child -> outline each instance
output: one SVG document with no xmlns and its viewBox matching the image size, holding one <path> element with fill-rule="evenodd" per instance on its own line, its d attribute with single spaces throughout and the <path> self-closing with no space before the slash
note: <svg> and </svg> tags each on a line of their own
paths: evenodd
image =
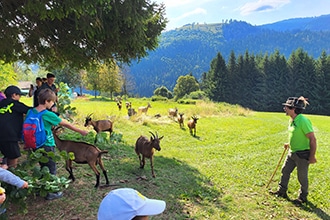
<svg viewBox="0 0 330 220">
<path fill-rule="evenodd" d="M 2 181 L 20 188 L 28 188 L 28 183 L 9 171 L 7 170 L 5 170 L 9 167 L 5 164 L 0 166 L 0 181 Z M 1 207 L 1 206 L 4 202 L 6 199 L 5 188 L 4 190 L 1 186 L 0 188 L 0 215 L 4 214 L 6 211 L 6 209 Z"/>
<path fill-rule="evenodd" d="M 144 196 L 139 192 L 131 188 L 120 188 L 111 191 L 101 202 L 98 211 L 98 220 L 115 220 L 124 219 L 143 220 L 147 220 L 151 216 L 161 214 L 165 210 L 166 206 L 166 202 L 162 200 L 150 199 Z"/>
<path fill-rule="evenodd" d="M 0 123 L 1 127 L 0 138 L 0 150 L 1 152 L 7 160 L 7 165 L 10 167 L 16 167 L 18 159 L 21 155 L 18 143 L 21 139 L 22 131 L 23 118 L 24 114 L 26 114 L 30 107 L 27 106 L 19 101 L 21 96 L 21 90 L 16 86 L 8 86 L 4 92 L 7 98 L 0 102 Z"/>
<path fill-rule="evenodd" d="M 38 98 L 39 105 L 30 111 L 40 112 L 46 110 L 46 112 L 42 115 L 43 122 L 47 137 L 47 142 L 40 148 L 44 148 L 46 152 L 51 152 L 49 151 L 55 152 L 55 143 L 52 131 L 53 126 L 61 125 L 67 128 L 77 132 L 82 135 L 86 135 L 89 133 L 74 126 L 67 121 L 58 117 L 54 112 L 45 109 L 50 109 L 54 104 L 57 98 L 55 93 L 50 89 L 47 88 L 40 91 Z M 41 167 L 47 166 L 49 169 L 51 174 L 56 175 L 56 164 L 50 157 L 48 163 L 40 163 Z M 56 199 L 62 197 L 62 192 L 58 192 L 56 193 L 49 193 L 46 198 L 48 200 Z"/>
</svg>

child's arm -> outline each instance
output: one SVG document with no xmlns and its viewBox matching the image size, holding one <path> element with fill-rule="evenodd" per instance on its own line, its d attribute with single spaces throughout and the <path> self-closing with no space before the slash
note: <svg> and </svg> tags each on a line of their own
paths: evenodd
<svg viewBox="0 0 330 220">
<path fill-rule="evenodd" d="M 21 188 L 28 188 L 28 183 L 17 176 L 9 171 L 4 169 L 0 167 L 0 180 L 7 183 L 15 186 Z"/>
<path fill-rule="evenodd" d="M 63 119 L 62 120 L 59 124 L 69 129 L 79 133 L 84 136 L 88 134 L 88 131 L 82 130 L 76 127 L 67 121 Z"/>
</svg>

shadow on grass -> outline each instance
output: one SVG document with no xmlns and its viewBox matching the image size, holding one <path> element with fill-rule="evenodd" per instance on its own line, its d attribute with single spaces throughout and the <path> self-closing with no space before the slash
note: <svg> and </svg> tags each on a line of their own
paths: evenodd
<svg viewBox="0 0 330 220">
<path fill-rule="evenodd" d="M 303 205 L 300 205 L 299 207 L 304 210 L 312 213 L 315 213 L 320 219 L 325 220 L 329 220 L 330 218 L 329 214 L 328 214 L 321 209 L 316 206 L 311 202 L 308 201 L 307 204 Z M 292 200 L 291 202 L 294 204 L 294 203 Z"/>
<path fill-rule="evenodd" d="M 190 166 L 186 163 L 176 158 L 168 158 L 155 155 L 154 160 L 154 170 L 157 178 L 152 178 L 149 158 L 146 162 L 144 169 L 139 169 L 139 161 L 137 155 L 133 155 L 128 161 L 124 156 L 122 159 L 115 162 L 120 171 L 121 175 L 114 173 L 113 174 L 118 181 L 126 183 L 121 187 L 130 187 L 136 189 L 149 198 L 153 198 L 165 200 L 167 204 L 165 212 L 157 219 L 199 219 L 208 218 L 221 213 L 226 212 L 227 208 L 225 204 L 222 203 L 222 191 L 214 186 L 211 179 L 201 174 L 196 168 Z M 122 178 L 126 178 L 125 180 L 121 179 L 118 180 L 119 176 Z"/>
</svg>

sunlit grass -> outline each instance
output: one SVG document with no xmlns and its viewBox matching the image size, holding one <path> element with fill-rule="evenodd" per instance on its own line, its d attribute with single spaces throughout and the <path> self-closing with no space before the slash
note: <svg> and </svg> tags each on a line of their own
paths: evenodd
<svg viewBox="0 0 330 220">
<path fill-rule="evenodd" d="M 149 101 L 152 107 L 147 114 L 137 115 L 129 119 L 125 107 L 119 111 L 115 102 L 110 100 L 100 101 L 90 101 L 86 98 L 80 98 L 73 101 L 73 106 L 77 107 L 78 114 L 75 118 L 74 124 L 91 131 L 85 141 L 93 142 L 95 133 L 91 127 L 87 128 L 83 127 L 84 119 L 88 113 L 93 113 L 92 118 L 96 120 L 107 119 L 114 121 L 114 132 L 123 135 L 123 142 L 118 144 L 97 144 L 100 148 L 109 150 L 108 154 L 103 157 L 110 181 L 114 186 L 107 188 L 94 189 L 95 177 L 88 165 L 75 165 L 75 175 L 77 180 L 65 191 L 65 196 L 60 200 L 45 203 L 41 198 L 33 199 L 26 219 L 34 215 L 46 219 L 71 219 L 75 217 L 82 219 L 96 219 L 98 205 L 106 193 L 111 189 L 118 187 L 134 187 L 148 197 L 166 200 L 167 204 L 165 212 L 161 215 L 153 217 L 152 219 L 330 219 L 329 182 L 330 176 L 329 157 L 330 117 L 324 116 L 308 115 L 314 126 L 318 144 L 317 158 L 319 163 L 310 166 L 310 188 L 309 203 L 307 207 L 299 208 L 288 201 L 270 196 L 265 187 L 277 164 L 283 150 L 283 145 L 287 140 L 287 129 L 288 117 L 283 113 L 274 113 L 256 112 L 237 106 L 220 103 L 204 102 L 200 101 L 193 105 L 185 105 L 170 101 L 164 102 L 151 102 L 147 99 L 130 99 L 134 108 L 146 106 Z M 157 132 L 159 136 L 165 136 L 161 142 L 161 151 L 155 153 L 154 163 L 156 178 L 152 178 L 148 160 L 144 170 L 139 169 L 139 162 L 134 150 L 135 141 L 141 134 L 150 137 L 149 131 Z M 185 113 L 185 128 L 180 129 L 178 123 L 167 115 L 168 109 L 176 107 Z M 193 115 L 199 115 L 196 137 L 191 136 L 186 125 L 186 120 Z M 299 187 L 295 171 L 293 172 L 289 186 L 289 197 L 295 200 Z M 271 189 L 276 189 L 280 174 L 280 168 L 270 185 Z M 63 164 L 59 164 L 59 175 L 68 176 Z M 69 131 L 67 137 L 80 136 Z M 101 175 L 101 185 L 106 181 Z M 12 212 L 13 219 L 19 216 Z M 160 113 L 160 118 L 153 117 Z"/>
</svg>

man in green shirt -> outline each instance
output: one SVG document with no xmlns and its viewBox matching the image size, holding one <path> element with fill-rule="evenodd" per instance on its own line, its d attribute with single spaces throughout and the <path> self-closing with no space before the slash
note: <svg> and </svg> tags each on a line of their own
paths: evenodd
<svg viewBox="0 0 330 220">
<path fill-rule="evenodd" d="M 271 193 L 280 197 L 287 198 L 287 192 L 290 176 L 293 170 L 297 167 L 298 180 L 300 184 L 299 196 L 293 203 L 300 205 L 307 202 L 308 188 L 308 172 L 309 164 L 317 163 L 315 156 L 317 145 L 316 140 L 311 122 L 305 116 L 301 114 L 305 108 L 308 103 L 306 99 L 302 96 L 298 98 L 296 97 L 289 97 L 286 102 L 282 104 L 286 113 L 286 115 L 290 116 L 288 131 L 289 131 L 289 142 L 284 145 L 285 148 L 289 148 L 289 152 L 283 165 L 282 170 L 282 174 L 278 189 L 278 191 Z"/>
</svg>

